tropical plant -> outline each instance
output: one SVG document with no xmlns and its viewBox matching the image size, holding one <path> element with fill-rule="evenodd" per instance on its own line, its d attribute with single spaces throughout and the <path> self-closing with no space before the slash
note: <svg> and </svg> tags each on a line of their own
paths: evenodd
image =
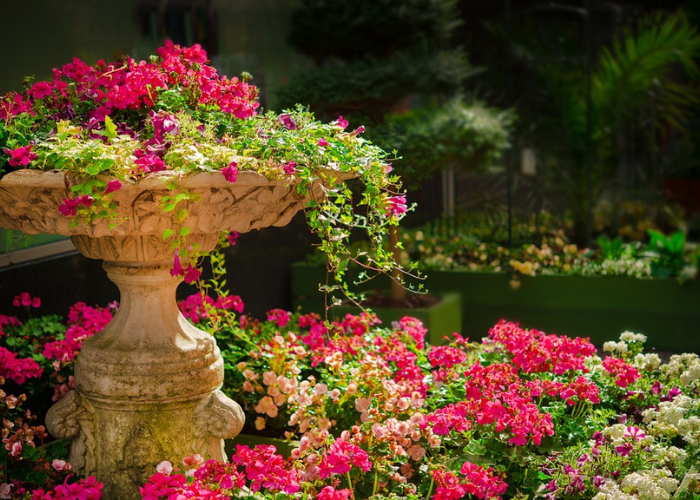
<svg viewBox="0 0 700 500">
<path fill-rule="evenodd" d="M 521 39 L 511 45 L 511 55 L 522 67 L 531 69 L 527 74 L 533 78 L 531 94 L 522 96 L 522 105 L 517 108 L 524 124 L 533 126 L 522 132 L 523 140 L 534 142 L 538 152 L 538 160 L 546 166 L 538 170 L 550 181 L 550 194 L 563 193 L 565 202 L 574 217 L 576 240 L 585 243 L 589 216 L 592 207 L 606 190 L 615 191 L 615 178 L 625 160 L 625 145 L 639 137 L 638 143 L 650 145 L 645 151 L 653 151 L 659 131 L 670 128 L 681 129 L 699 101 L 698 88 L 683 78 L 696 79 L 700 74 L 696 60 L 700 52 L 700 34 L 683 13 L 662 16 L 656 15 L 645 19 L 637 25 L 624 28 L 611 44 L 600 49 L 587 77 L 584 67 L 557 64 L 560 55 L 536 49 Z M 539 59 L 542 63 L 530 66 L 531 62 Z"/>
</svg>

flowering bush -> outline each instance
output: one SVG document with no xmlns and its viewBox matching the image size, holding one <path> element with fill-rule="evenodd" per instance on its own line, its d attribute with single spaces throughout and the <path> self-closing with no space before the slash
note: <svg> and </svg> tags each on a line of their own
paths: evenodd
<svg viewBox="0 0 700 500">
<path fill-rule="evenodd" d="M 430 346 L 424 342 L 426 330 L 418 320 L 406 317 L 387 327 L 380 327 L 375 317 L 364 313 L 325 325 L 318 316 L 273 309 L 264 322 L 242 315 L 235 326 L 222 322 L 216 317 L 244 309 L 239 297 L 204 299 L 196 295 L 180 303 L 181 309 L 200 327 L 214 329 L 225 360 L 225 390 L 241 402 L 247 414 L 249 432 L 276 433 L 298 441 L 287 459 L 270 446 L 238 447 L 228 463 L 206 462 L 199 456 L 186 457 L 181 464 L 162 463 L 140 491 L 144 499 L 212 498 L 425 499 L 494 498 L 601 499 L 698 499 L 700 487 L 700 356 L 691 353 L 673 355 L 664 363 L 657 354 L 643 352 L 644 336 L 628 332 L 603 346 L 602 357 L 587 339 L 551 335 L 501 320 L 480 343 L 457 336 L 446 346 Z M 34 456 L 27 436 L 40 439 L 45 431 L 25 418 L 25 428 L 18 424 L 3 431 L 6 478 L 0 485 L 0 498 L 22 498 L 31 492 L 30 498 L 98 498 L 99 489 L 93 480 L 62 479 L 69 465 Z M 42 360 L 45 346 L 69 337 L 63 330 L 28 356 L 6 347 L 17 368 L 2 376 L 12 381 L 22 369 L 25 388 L 46 374 L 56 360 Z M 87 335 L 100 327 L 111 311 L 81 306 L 73 309 L 72 326 L 81 323 Z M 44 471 L 38 492 L 27 486 L 35 476 L 21 476 L 18 463 Z M 32 322 L 2 316 L 3 339 Z M 33 298 L 18 296 L 18 304 L 33 302 Z M 16 398 L 4 403 L 6 415 Z M 71 487 L 83 496 L 70 497 Z M 21 455 L 10 455 L 21 445 Z"/>
<path fill-rule="evenodd" d="M 57 316 L 32 317 L 31 312 L 40 306 L 41 300 L 24 292 L 15 297 L 14 304 L 20 311 L 12 315 L 0 315 L 0 416 L 2 420 L 2 446 L 0 450 L 0 499 L 23 499 L 40 500 L 80 498 L 86 500 L 101 499 L 101 485 L 94 478 L 78 479 L 72 475 L 70 464 L 65 461 L 68 454 L 67 442 L 46 442 L 48 435 L 42 421 L 37 415 L 43 415 L 52 401 L 59 401 L 73 385 L 73 367 L 75 358 L 84 340 L 98 332 L 112 319 L 112 312 L 116 305 L 104 309 L 87 306 L 83 303 L 77 303 L 69 310 L 67 322 Z M 23 310 L 28 319 L 19 320 Z"/>
<path fill-rule="evenodd" d="M 178 178 L 191 173 L 220 171 L 228 182 L 235 183 L 240 171 L 255 171 L 270 179 L 296 186 L 300 194 L 309 195 L 314 185 L 323 184 L 325 196 L 323 200 L 309 200 L 305 209 L 310 230 L 321 238 L 320 248 L 329 255 L 329 263 L 344 290 L 342 279 L 344 267 L 358 256 L 348 253 L 347 241 L 353 228 L 364 229 L 375 250 L 364 263 L 371 273 L 390 272 L 398 266 L 380 244 L 390 225 L 396 225 L 408 208 L 397 176 L 391 173 L 387 153 L 362 138 L 363 126 L 351 131 L 342 116 L 330 123 L 320 123 L 300 105 L 281 114 L 270 112 L 258 114 L 257 89 L 242 79 L 219 76 L 200 46 L 182 47 L 168 42 L 146 61 L 126 60 L 109 64 L 102 60 L 91 66 L 77 58 L 54 72 L 52 81 L 26 81 L 24 92 L 0 95 L 0 171 L 24 168 L 64 171 L 73 196 L 64 199 L 58 210 L 77 225 L 105 217 L 117 225 L 112 195 L 126 183 L 133 183 L 154 172 L 169 171 L 163 180 L 173 194 L 163 197 L 163 211 L 174 211 L 181 222 L 186 216 L 184 205 L 194 195 L 178 187 Z M 188 229 L 167 229 L 163 235 L 176 253 L 172 271 L 191 283 L 199 277 L 197 249 L 187 243 Z M 354 177 L 358 181 L 347 185 L 341 179 Z"/>
</svg>

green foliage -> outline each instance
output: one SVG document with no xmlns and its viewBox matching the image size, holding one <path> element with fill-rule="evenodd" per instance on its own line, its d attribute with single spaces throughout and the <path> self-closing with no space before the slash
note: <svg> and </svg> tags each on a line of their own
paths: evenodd
<svg viewBox="0 0 700 500">
<path fill-rule="evenodd" d="M 477 71 L 469 67 L 461 50 L 457 49 L 436 54 L 423 51 L 416 51 L 394 54 L 390 59 L 379 59 L 371 56 L 348 61 L 331 61 L 311 71 L 301 74 L 278 94 L 281 107 L 288 107 L 298 102 L 305 102 L 321 119 L 330 120 L 340 115 L 352 118 L 356 122 L 369 119 L 371 123 L 382 123 L 385 115 L 408 95 L 415 92 L 429 93 L 434 92 L 449 94 L 458 89 L 462 81 Z"/>
<path fill-rule="evenodd" d="M 634 178 L 644 179 L 652 175 L 645 160 L 657 151 L 661 131 L 673 129 L 682 130 L 697 105 L 700 95 L 694 82 L 700 74 L 696 63 L 700 52 L 700 34 L 683 13 L 679 13 L 653 16 L 625 28 L 593 57 L 590 73 L 590 109 L 588 103 L 587 74 L 585 64 L 561 64 L 562 56 L 571 62 L 579 58 L 584 49 L 566 26 L 549 26 L 537 34 L 534 22 L 514 26 L 510 38 L 504 30 L 494 29 L 495 35 L 508 44 L 509 56 L 514 64 L 508 77 L 517 72 L 522 83 L 511 89 L 522 92 L 516 98 L 522 144 L 537 149 L 538 177 L 544 196 L 569 208 L 575 219 L 575 237 L 578 243 L 584 244 L 589 214 L 604 192 L 615 194 L 626 186 L 619 184 L 621 166 L 638 169 Z M 629 158 L 632 147 L 635 152 L 636 161 Z"/>
<path fill-rule="evenodd" d="M 652 272 L 654 276 L 668 278 L 666 277 L 679 276 L 686 264 L 684 257 L 686 246 L 685 234 L 681 231 L 676 232 L 671 235 L 667 236 L 660 232 L 649 228 L 648 232 L 650 237 L 649 248 L 649 254 L 652 258 Z"/>
<path fill-rule="evenodd" d="M 392 163 L 408 188 L 415 188 L 430 177 L 436 169 L 452 166 L 465 170 L 483 170 L 494 165 L 510 145 L 510 130 L 514 115 L 510 112 L 487 107 L 477 102 L 470 104 L 458 99 L 443 106 L 417 109 L 401 115 L 389 115 L 385 124 L 376 127 L 367 135 L 371 140 L 382 147 L 393 145 L 401 154 L 402 158 Z"/>
<path fill-rule="evenodd" d="M 596 242 L 599 248 L 602 257 L 606 259 L 619 259 L 622 255 L 624 250 L 623 245 L 622 238 L 619 236 L 611 240 L 607 235 L 602 235 L 597 238 Z"/>
<path fill-rule="evenodd" d="M 289 39 L 292 45 L 317 60 L 333 58 L 350 59 L 362 58 L 367 55 L 384 56 L 406 48 L 428 43 L 444 43 L 450 36 L 452 31 L 459 23 L 459 18 L 456 14 L 457 0 L 411 0 L 399 2 L 391 0 L 358 0 L 351 2 L 340 2 L 333 0 L 303 0 L 293 15 Z"/>
</svg>

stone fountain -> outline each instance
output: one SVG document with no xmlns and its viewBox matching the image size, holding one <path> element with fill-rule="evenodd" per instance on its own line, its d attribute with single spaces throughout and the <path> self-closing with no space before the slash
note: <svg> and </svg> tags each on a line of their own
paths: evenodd
<svg viewBox="0 0 700 500">
<path fill-rule="evenodd" d="M 197 453 L 206 459 L 226 460 L 222 440 L 239 434 L 245 420 L 240 406 L 219 391 L 223 381 L 223 362 L 213 337 L 189 324 L 178 310 L 175 293 L 182 278 L 170 275 L 175 250 L 162 239 L 165 228 L 189 227 L 188 244 L 197 245 L 202 254 L 214 249 L 221 231 L 234 230 L 241 232 L 287 224 L 306 201 L 293 182 L 271 181 L 254 172 L 241 172 L 234 184 L 226 181 L 220 173 L 201 173 L 178 178 L 178 189 L 191 192 L 195 201 L 182 202 L 188 218 L 179 224 L 175 212 L 162 211 L 162 197 L 172 195 L 165 181 L 174 179 L 171 173 L 152 174 L 136 183 L 126 183 L 113 194 L 118 224 L 103 219 L 93 224 L 73 224 L 57 210 L 63 199 L 72 197 L 65 172 L 20 170 L 0 178 L 0 227 L 19 230 L 27 234 L 50 233 L 70 236 L 77 249 L 88 258 L 102 259 L 108 276 L 119 288 L 121 296 L 119 311 L 104 331 L 85 341 L 75 367 L 75 389 L 55 404 L 47 414 L 47 426 L 53 437 L 71 440 L 70 462 L 79 474 L 94 475 L 103 482 L 105 500 L 128 500 L 140 498 L 138 490 L 163 459 L 178 464 L 183 457 Z M 319 184 L 313 194 L 322 195 Z"/>
</svg>

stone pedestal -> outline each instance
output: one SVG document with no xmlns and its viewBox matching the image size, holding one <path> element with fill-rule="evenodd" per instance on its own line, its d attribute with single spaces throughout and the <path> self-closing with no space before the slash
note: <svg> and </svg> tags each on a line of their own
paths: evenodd
<svg viewBox="0 0 700 500">
<path fill-rule="evenodd" d="M 223 381 L 223 361 L 212 336 L 192 326 L 179 313 L 175 299 L 175 290 L 180 280 L 171 276 L 167 265 L 122 265 L 109 262 L 103 264 L 110 279 L 118 285 L 121 293 L 121 305 L 113 321 L 99 334 L 85 341 L 77 361 L 75 373 L 76 389 L 52 407 L 47 417 L 47 427 L 55 437 L 73 440 L 69 460 L 80 473 L 99 477 L 104 483 L 105 497 L 111 499 L 138 499 L 138 489 L 155 470 L 156 465 L 166 459 L 176 464 L 185 456 L 198 453 L 206 459 L 224 460 L 223 439 L 235 437 L 243 427 L 244 417 L 239 405 L 222 394 L 219 389 Z"/>
<path fill-rule="evenodd" d="M 193 200 L 177 208 L 188 211 L 185 222 L 176 221 L 175 213 L 161 211 L 162 197 L 172 195 L 163 181 L 171 178 L 166 172 L 124 187 L 114 194 L 119 226 L 103 220 L 94 224 L 73 226 L 57 210 L 63 199 L 71 196 L 63 172 L 14 171 L 0 180 L 0 225 L 32 234 L 43 232 L 70 235 L 78 250 L 87 257 L 105 260 L 104 268 L 121 293 L 120 307 L 112 322 L 100 333 L 86 340 L 76 362 L 75 388 L 49 410 L 46 426 L 55 437 L 72 440 L 70 460 L 77 473 L 95 476 L 104 483 L 105 500 L 139 499 L 138 489 L 155 471 L 155 466 L 164 459 L 178 464 L 183 457 L 197 453 L 206 459 L 224 460 L 223 439 L 234 437 L 243 426 L 244 416 L 239 406 L 218 390 L 223 382 L 223 362 L 213 337 L 189 324 L 179 312 L 174 295 L 181 278 L 170 275 L 175 250 L 162 237 L 165 228 L 189 227 L 188 244 L 197 245 L 202 253 L 213 250 L 221 230 L 247 231 L 273 225 L 284 226 L 301 207 L 304 200 L 294 186 L 268 180 L 258 174 L 242 173 L 234 185 L 226 181 L 221 174 L 197 174 L 179 180 L 180 189 L 188 189 Z M 320 188 L 310 194 L 321 195 Z"/>
</svg>

